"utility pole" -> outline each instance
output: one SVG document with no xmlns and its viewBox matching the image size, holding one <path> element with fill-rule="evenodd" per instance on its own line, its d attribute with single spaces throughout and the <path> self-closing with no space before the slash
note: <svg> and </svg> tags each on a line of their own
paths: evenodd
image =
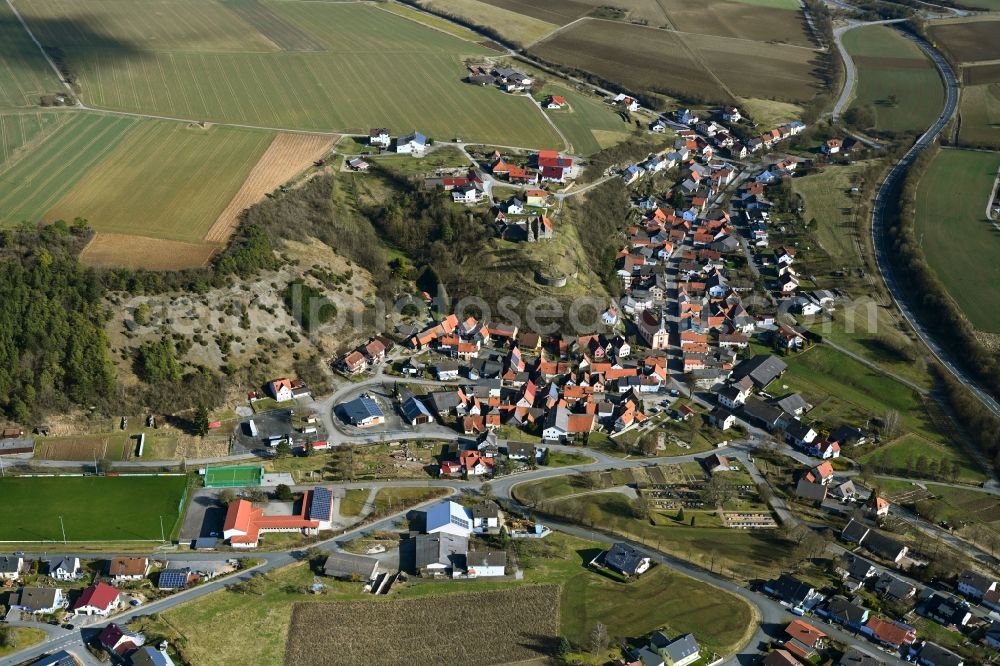
<svg viewBox="0 0 1000 666">
<path fill-rule="evenodd" d="M 63 517 L 61 514 L 59 517 L 61 528 L 64 544 L 66 546 L 67 542 L 64 524 Z"/>
<path fill-rule="evenodd" d="M 159 516 L 159 517 L 161 532 L 161 542 L 165 544 L 165 536 L 164 532 L 162 519 L 162 515 Z"/>
</svg>

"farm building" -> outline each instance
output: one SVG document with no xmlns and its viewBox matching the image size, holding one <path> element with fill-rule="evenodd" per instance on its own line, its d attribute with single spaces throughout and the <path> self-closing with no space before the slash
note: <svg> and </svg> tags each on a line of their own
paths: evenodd
<svg viewBox="0 0 1000 666">
<path fill-rule="evenodd" d="M 467 574 L 470 578 L 477 577 L 490 577 L 503 576 L 505 573 L 506 559 L 506 552 L 502 551 L 497 552 L 491 551 L 469 551 L 466 556 L 466 562 Z"/>
<path fill-rule="evenodd" d="M 355 580 L 370 581 L 378 575 L 380 564 L 377 559 L 345 552 L 334 552 L 324 562 L 323 569 L 324 575 L 344 580 Z"/>
</svg>

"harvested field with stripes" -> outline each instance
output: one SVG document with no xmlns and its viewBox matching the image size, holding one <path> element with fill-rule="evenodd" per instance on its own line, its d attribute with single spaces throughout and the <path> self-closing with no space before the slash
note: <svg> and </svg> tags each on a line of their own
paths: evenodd
<svg viewBox="0 0 1000 666">
<path fill-rule="evenodd" d="M 351 663 L 396 664 L 406 661 L 427 665 L 463 663 L 472 666 L 507 663 L 543 658 L 553 653 L 559 641 L 560 587 L 555 584 L 484 592 L 405 599 L 375 603 L 368 601 L 350 601 L 330 603 L 298 603 L 293 608 L 284 662 L 286 666 L 296 666 Z M 467 640 L 471 636 L 489 636 L 489 640 Z M 314 631 L 316 626 L 322 626 L 324 631 Z"/>
<path fill-rule="evenodd" d="M 36 145 L 49 134 L 70 118 L 70 114 L 54 112 L 30 111 L 5 113 L 0 115 L 0 170 L 8 160 L 12 160 L 25 150 Z"/>
<path fill-rule="evenodd" d="M 211 243 L 225 243 L 238 225 L 240 214 L 268 193 L 300 173 L 328 152 L 336 137 L 317 135 L 283 133 L 276 136 L 247 177 L 240 189 L 219 216 L 206 235 L 204 240 Z"/>
<path fill-rule="evenodd" d="M 37 222 L 94 166 L 107 156 L 139 122 L 133 118 L 84 113 L 73 113 L 72 117 L 37 147 L 0 167 L 0 224 L 14 224 L 25 220 Z M 71 213 L 68 219 L 73 220 L 79 213 Z"/>
<path fill-rule="evenodd" d="M 541 148 L 561 148 L 557 134 L 528 99 L 462 83 L 464 57 L 494 54 L 484 47 L 372 5 L 358 3 L 274 2 L 220 2 L 213 0 L 153 0 L 154 12 L 141 3 L 113 18 L 107 14 L 121 3 L 114 0 L 35 0 L 25 5 L 25 18 L 45 43 L 58 43 L 65 52 L 65 63 L 77 78 L 83 100 L 94 107 L 201 121 L 317 131 L 364 133 L 372 126 L 388 126 L 397 134 L 418 129 L 429 136 Z"/>
<path fill-rule="evenodd" d="M 146 236 L 190 243 L 200 242 L 239 189 L 272 140 L 273 134 L 269 132 L 221 127 L 203 128 L 165 121 L 145 121 L 86 175 L 44 216 L 47 221 L 83 216 L 99 232 Z"/>
<path fill-rule="evenodd" d="M 544 60 L 592 72 L 605 79 L 616 81 L 633 90 L 718 100 L 728 99 L 732 96 L 772 98 L 792 102 L 806 101 L 815 94 L 818 83 L 813 72 L 818 54 L 811 49 L 797 46 L 683 33 L 604 20 L 587 19 L 574 24 L 558 34 L 533 46 L 530 51 Z"/>
<path fill-rule="evenodd" d="M 175 270 L 206 266 L 221 245 L 206 243 L 190 243 L 133 235 L 97 232 L 81 253 L 79 259 L 84 265 L 107 268 L 119 267 L 140 268 L 151 270 Z"/>
<path fill-rule="evenodd" d="M 41 94 L 65 92 L 65 89 L 40 52 L 20 25 L 8 4 L 0 2 L 0 107 L 22 107 L 37 106 Z"/>
</svg>

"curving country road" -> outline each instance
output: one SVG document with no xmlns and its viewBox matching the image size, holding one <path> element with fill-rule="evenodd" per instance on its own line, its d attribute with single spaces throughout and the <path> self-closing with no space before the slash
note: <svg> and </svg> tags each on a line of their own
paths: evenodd
<svg viewBox="0 0 1000 666">
<path fill-rule="evenodd" d="M 890 295 L 899 310 L 922 341 L 941 364 L 959 381 L 964 385 L 995 415 L 1000 416 L 1000 405 L 959 363 L 953 351 L 949 350 L 944 341 L 935 338 L 919 319 L 913 308 L 911 286 L 895 274 L 890 255 L 891 249 L 886 226 L 890 206 L 897 205 L 899 192 L 911 167 L 921 152 L 933 143 L 956 112 L 959 96 L 959 85 L 951 67 L 940 53 L 926 41 L 908 33 L 903 33 L 920 47 L 935 64 L 945 84 L 946 90 L 945 105 L 935 123 L 924 133 L 892 168 L 880 186 L 874 202 L 872 216 L 872 239 L 877 266 Z"/>
</svg>

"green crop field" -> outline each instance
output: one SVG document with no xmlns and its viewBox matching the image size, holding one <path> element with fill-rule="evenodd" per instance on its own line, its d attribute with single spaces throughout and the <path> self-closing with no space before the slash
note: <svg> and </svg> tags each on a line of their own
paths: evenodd
<svg viewBox="0 0 1000 666">
<path fill-rule="evenodd" d="M 1000 263 L 996 262 L 999 242 L 997 227 L 986 220 L 986 207 L 1000 163 L 1000 154 L 957 150 L 942 150 L 933 160 L 919 185 L 916 199 L 916 233 L 928 263 L 975 327 L 988 332 L 1000 332 L 1000 291 L 991 287 L 974 289 L 968 277 L 973 275 L 981 285 L 996 285 L 1000 279 Z"/>
<path fill-rule="evenodd" d="M 8 160 L 12 160 L 23 149 L 33 146 L 71 117 L 68 113 L 32 111 L 0 113 L 0 170 Z"/>
<path fill-rule="evenodd" d="M 77 77 L 83 99 L 90 105 L 107 109 L 258 126 L 364 133 L 372 126 L 387 126 L 400 134 L 417 128 L 429 136 L 535 147 L 559 148 L 558 136 L 527 99 L 463 83 L 463 56 L 482 56 L 492 52 L 479 45 L 390 12 L 360 3 L 265 2 L 155 0 L 162 14 L 147 10 L 140 4 L 120 18 L 99 19 L 122 3 L 107 0 L 88 0 L 70 5 L 54 0 L 40 0 L 29 5 L 24 16 L 43 39 L 62 45 L 67 65 Z"/>
<path fill-rule="evenodd" d="M 36 148 L 26 152 L 0 168 L 0 223 L 16 223 L 24 220 L 37 221 L 92 167 L 112 151 L 138 121 L 132 118 L 85 113 L 73 113 L 72 117 Z"/>
<path fill-rule="evenodd" d="M 66 92 L 55 72 L 51 69 L 41 53 L 25 32 L 7 3 L 0 3 L 0 107 L 24 107 L 38 105 L 40 94 Z"/>
<path fill-rule="evenodd" d="M 988 147 L 1000 150 L 1000 82 L 987 84 L 967 86 L 963 87 L 960 103 L 960 114 L 961 122 L 959 138 L 961 144 L 976 147 Z"/>
<path fill-rule="evenodd" d="M 933 64 L 913 42 L 902 35 L 898 30 L 885 26 L 876 25 L 849 30 L 843 37 L 843 44 L 854 60 L 858 75 L 851 107 L 871 106 L 875 114 L 876 129 L 897 132 L 922 131 L 933 123 L 944 103 L 943 84 Z M 890 95 L 895 95 L 895 104 L 891 100 Z"/>
<path fill-rule="evenodd" d="M 90 171 L 45 214 L 45 220 L 86 218 L 98 232 L 131 234 L 196 243 L 200 242 L 243 183 L 247 175 L 273 139 L 273 132 L 216 126 L 204 129 L 168 121 L 142 121 L 121 143 Z"/>
<path fill-rule="evenodd" d="M 160 516 L 168 539 L 179 516 L 179 508 L 187 483 L 184 476 L 168 477 L 54 477 L 36 478 L 20 477 L 0 479 L 0 495 L 5 499 L 0 505 L 0 541 L 15 542 L 59 541 L 63 539 L 59 518 L 63 518 L 67 541 L 103 541 L 160 540 Z"/>
<path fill-rule="evenodd" d="M 633 127 L 624 121 L 613 108 L 590 96 L 559 86 L 547 86 L 542 97 L 552 94 L 564 96 L 568 103 L 568 109 L 546 111 L 549 117 L 572 144 L 574 153 L 585 156 L 595 154 L 608 144 L 599 141 L 598 136 L 606 139 L 616 137 L 620 139 L 626 138 Z"/>
</svg>

